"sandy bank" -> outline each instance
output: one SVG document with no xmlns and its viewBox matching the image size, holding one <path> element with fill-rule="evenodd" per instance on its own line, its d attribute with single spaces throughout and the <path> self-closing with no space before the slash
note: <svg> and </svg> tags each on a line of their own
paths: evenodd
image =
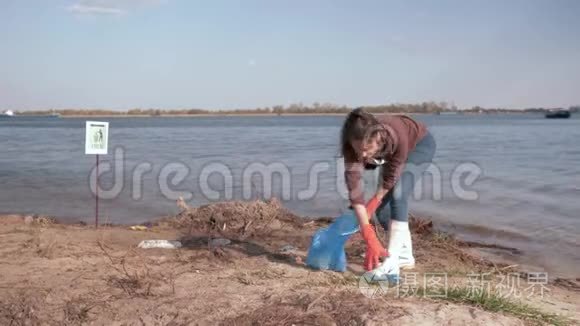
<svg viewBox="0 0 580 326">
<path fill-rule="evenodd" d="M 176 216 L 159 220 L 151 224 L 146 231 L 133 231 L 124 226 L 107 226 L 97 229 L 82 225 L 62 225 L 45 218 L 25 219 L 21 216 L 3 216 L 0 222 L 0 324 L 174 325 L 205 324 L 250 325 L 255 324 L 288 325 L 296 324 L 347 325 L 396 323 L 414 325 L 448 324 L 453 325 L 517 325 L 546 322 L 570 323 L 579 316 L 580 299 L 578 280 L 550 280 L 546 287 L 550 291 L 542 297 L 536 295 L 514 299 L 507 297 L 497 305 L 497 293 L 488 293 L 493 300 L 468 296 L 468 275 L 488 273 L 495 285 L 502 276 L 516 275 L 521 282 L 520 292 L 526 289 L 526 274 L 515 266 L 494 263 L 479 257 L 471 244 L 464 244 L 445 234 L 435 232 L 430 222 L 416 219 L 412 222 L 417 268 L 404 274 L 406 281 L 397 288 L 361 282 L 364 247 L 360 235 L 354 235 L 346 246 L 350 269 L 344 273 L 313 271 L 303 264 L 313 232 L 329 224 L 327 219 L 305 220 L 292 214 L 275 201 L 258 202 L 233 202 L 190 208 L 181 202 L 182 212 Z M 139 249 L 136 244 L 145 239 L 176 239 L 184 245 L 181 249 Z M 426 285 L 432 275 L 438 273 L 447 281 L 447 297 L 434 297 L 428 289 L 442 290 Z M 222 247 L 210 246 L 213 238 L 226 238 L 232 242 Z"/>
</svg>

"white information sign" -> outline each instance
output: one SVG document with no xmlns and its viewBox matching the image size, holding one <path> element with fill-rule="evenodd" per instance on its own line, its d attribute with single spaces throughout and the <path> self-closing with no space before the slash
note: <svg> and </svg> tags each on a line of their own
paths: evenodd
<svg viewBox="0 0 580 326">
<path fill-rule="evenodd" d="M 107 154 L 108 148 L 108 132 L 109 122 L 86 121 L 86 131 L 85 150 L 85 154 Z"/>
</svg>

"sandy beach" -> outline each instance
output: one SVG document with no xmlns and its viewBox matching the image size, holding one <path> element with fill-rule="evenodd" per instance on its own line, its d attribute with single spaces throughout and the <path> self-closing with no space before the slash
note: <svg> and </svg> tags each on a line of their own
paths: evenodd
<svg viewBox="0 0 580 326">
<path fill-rule="evenodd" d="M 450 325 L 513 325 L 546 324 L 572 325 L 580 321 L 580 279 L 552 279 L 539 283 L 517 265 L 493 262 L 480 255 L 476 244 L 460 242 L 448 234 L 440 233 L 430 221 L 412 218 L 412 227 L 417 263 L 416 269 L 403 272 L 401 284 L 392 286 L 361 281 L 364 245 L 359 235 L 354 235 L 347 244 L 348 272 L 313 271 L 304 264 L 312 233 L 331 222 L 329 218 L 305 219 L 294 215 L 274 201 L 227 202 L 192 208 L 180 202 L 181 213 L 144 224 L 142 230 L 132 230 L 127 226 L 103 225 L 99 228 L 83 224 L 60 224 L 50 217 L 8 215 L 0 219 L 0 324 L 5 325 L 259 325 L 374 325 L 392 323 L 407 325 L 445 324 Z M 178 249 L 142 249 L 137 247 L 140 242 L 149 239 L 179 240 L 184 246 Z M 215 239 L 228 239 L 229 244 L 215 245 Z"/>
</svg>

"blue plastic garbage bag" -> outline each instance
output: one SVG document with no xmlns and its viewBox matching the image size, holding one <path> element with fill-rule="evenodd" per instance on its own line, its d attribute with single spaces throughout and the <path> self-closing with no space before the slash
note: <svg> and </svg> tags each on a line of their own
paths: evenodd
<svg viewBox="0 0 580 326">
<path fill-rule="evenodd" d="M 306 264 L 313 269 L 328 270 L 332 270 L 342 272 L 346 271 L 347 262 L 344 247 L 346 242 L 351 235 L 359 231 L 359 225 L 354 213 L 350 211 L 335 219 L 333 223 L 326 228 L 318 230 L 314 235 L 307 255 Z"/>
</svg>

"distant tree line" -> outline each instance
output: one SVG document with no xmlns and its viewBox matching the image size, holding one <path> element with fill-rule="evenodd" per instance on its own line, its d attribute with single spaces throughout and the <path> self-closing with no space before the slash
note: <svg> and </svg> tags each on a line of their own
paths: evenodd
<svg viewBox="0 0 580 326">
<path fill-rule="evenodd" d="M 169 110 L 152 108 L 147 109 L 137 108 L 131 109 L 127 111 L 105 110 L 101 109 L 71 109 L 20 111 L 15 112 L 15 114 L 22 115 L 38 115 L 59 114 L 63 116 L 101 116 L 105 115 L 116 116 L 152 116 L 175 115 L 233 115 L 256 114 L 260 115 L 267 114 L 277 115 L 292 114 L 345 114 L 354 108 L 328 103 L 314 103 L 310 106 L 299 103 L 286 106 L 280 105 L 269 107 L 265 107 L 250 109 L 226 109 L 212 110 L 192 108 L 190 109 L 173 109 Z M 478 106 L 467 109 L 459 110 L 455 105 L 451 105 L 446 102 L 424 102 L 417 104 L 394 104 L 370 106 L 361 106 L 370 112 L 378 114 L 386 113 L 391 114 L 435 114 L 445 112 L 452 112 L 473 114 L 514 113 L 544 113 L 551 108 L 529 108 L 522 110 L 499 108 L 485 108 Z M 580 106 L 574 106 L 569 108 L 571 112 L 580 112 Z"/>
</svg>

